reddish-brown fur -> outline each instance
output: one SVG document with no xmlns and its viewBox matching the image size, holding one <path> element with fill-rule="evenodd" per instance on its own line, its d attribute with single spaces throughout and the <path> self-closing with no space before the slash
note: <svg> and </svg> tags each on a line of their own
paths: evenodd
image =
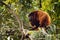
<svg viewBox="0 0 60 40">
<path fill-rule="evenodd" d="M 39 10 L 37 11 L 31 12 L 28 17 L 29 17 L 29 20 L 32 26 L 32 28 L 33 26 L 35 30 L 36 29 L 39 27 L 48 27 L 46 26 L 50 25 L 51 22 L 49 14 L 41 10 Z M 34 26 L 35 26 L 36 27 L 34 27 Z"/>
</svg>

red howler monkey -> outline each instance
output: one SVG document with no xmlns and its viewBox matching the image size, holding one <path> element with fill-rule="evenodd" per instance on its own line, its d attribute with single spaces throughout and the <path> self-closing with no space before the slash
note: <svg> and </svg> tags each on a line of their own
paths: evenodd
<svg viewBox="0 0 60 40">
<path fill-rule="evenodd" d="M 51 22 L 49 14 L 41 10 L 36 10 L 38 11 L 34 11 L 32 12 L 28 15 L 30 23 L 32 26 L 32 30 L 35 30 L 39 28 L 40 27 L 41 28 L 43 33 L 46 34 L 47 34 L 46 30 L 44 29 L 46 29 L 48 25 L 50 25 Z M 30 38 L 30 34 L 28 33 L 25 35 L 27 39 L 27 37 L 31 39 L 33 38 Z"/>
<path fill-rule="evenodd" d="M 49 25 L 50 25 L 51 22 L 49 14 L 41 10 L 36 10 L 38 11 L 34 11 L 32 12 L 28 15 L 30 23 L 31 23 L 33 31 L 34 30 L 38 28 L 38 27 L 45 28 Z"/>
</svg>

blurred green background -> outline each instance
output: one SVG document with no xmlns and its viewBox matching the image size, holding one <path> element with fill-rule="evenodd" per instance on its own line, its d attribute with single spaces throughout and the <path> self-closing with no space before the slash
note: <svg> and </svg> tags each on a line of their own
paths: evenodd
<svg viewBox="0 0 60 40">
<path fill-rule="evenodd" d="M 53 24 L 56 26 L 56 35 L 59 35 L 56 37 L 58 40 L 60 40 L 60 39 L 59 39 L 60 35 L 57 34 L 60 34 L 60 0 L 0 0 L 2 1 L 9 6 L 10 6 L 10 7 L 14 12 L 15 10 L 15 13 L 19 16 L 20 20 L 22 20 L 24 24 L 24 28 L 29 29 L 30 26 L 29 25 L 28 14 L 35 10 L 43 10 L 47 12 L 48 12 L 51 17 L 52 23 Z M 7 8 L 8 7 L 4 7 L 6 6 L 0 3 L 0 40 L 8 40 L 6 39 L 11 33 L 12 38 L 14 35 L 14 40 L 18 40 L 22 37 L 21 36 L 19 29 L 19 25 L 16 19 L 13 15 L 14 14 L 10 14 Z M 55 39 L 54 38 L 54 40 L 55 40 Z"/>
</svg>

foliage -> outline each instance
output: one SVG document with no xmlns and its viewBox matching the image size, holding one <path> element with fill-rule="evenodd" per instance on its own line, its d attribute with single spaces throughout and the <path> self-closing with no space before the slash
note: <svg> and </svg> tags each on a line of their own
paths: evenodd
<svg viewBox="0 0 60 40">
<path fill-rule="evenodd" d="M 28 14 L 33 11 L 36 10 L 43 10 L 49 13 L 50 17 L 51 15 L 52 24 L 56 25 L 56 28 L 57 30 L 56 30 L 59 35 L 60 31 L 58 30 L 60 28 L 60 0 L 0 0 L 2 1 L 6 4 L 19 16 L 20 20 L 22 20 L 24 24 L 23 23 L 24 28 L 29 29 L 30 26 L 28 18 Z M 0 3 L 0 40 L 6 40 L 6 38 L 10 35 L 13 35 L 11 36 L 15 39 L 13 40 L 20 40 L 21 36 L 18 22 L 17 21 L 13 14 L 10 14 L 6 6 Z M 54 37 L 52 40 L 59 39 L 60 35 L 59 37 L 55 35 L 58 35 L 55 33 L 53 33 Z M 52 31 L 53 31 L 53 30 L 51 27 Z M 54 30 L 55 30 L 55 29 L 54 28 Z M 10 31 L 10 34 L 9 33 Z M 57 37 L 57 38 L 56 39 L 56 37 Z"/>
</svg>

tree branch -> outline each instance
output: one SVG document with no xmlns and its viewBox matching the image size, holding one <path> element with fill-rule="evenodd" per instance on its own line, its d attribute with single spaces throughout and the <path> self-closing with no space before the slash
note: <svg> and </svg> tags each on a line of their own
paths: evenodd
<svg viewBox="0 0 60 40">
<path fill-rule="evenodd" d="M 0 0 L 0 4 L 5 5 L 8 9 L 8 10 L 12 15 L 13 13 L 13 17 L 14 15 L 16 19 L 19 24 L 20 29 L 19 27 L 21 34 L 22 32 L 22 36 L 21 40 L 24 40 L 22 39 L 26 33 L 23 32 L 26 32 L 23 26 L 23 21 L 21 20 L 20 19 L 18 15 L 17 16 L 17 12 L 16 14 L 15 11 L 8 6 L 8 5 L 1 1 Z"/>
<path fill-rule="evenodd" d="M 23 27 L 23 23 L 21 19 L 20 21 L 19 15 L 18 17 L 17 13 L 14 13 L 16 12 L 12 9 L 6 4 L 2 1 L 0 1 L 0 5 L 4 5 L 7 6 L 5 7 L 9 9 L 8 10 L 12 15 L 13 13 L 13 17 L 14 15 L 16 19 L 19 24 L 20 29 L 19 27 L 21 33 L 24 28 Z"/>
</svg>

